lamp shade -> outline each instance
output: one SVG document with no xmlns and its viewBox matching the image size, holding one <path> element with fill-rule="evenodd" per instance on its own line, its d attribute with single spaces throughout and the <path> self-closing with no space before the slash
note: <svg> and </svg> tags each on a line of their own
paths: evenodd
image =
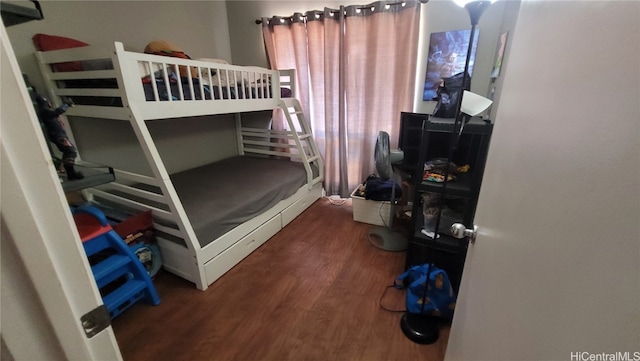
<svg viewBox="0 0 640 361">
<path fill-rule="evenodd" d="M 466 90 L 464 90 L 463 93 L 461 108 L 461 112 L 467 114 L 471 116 L 476 116 L 484 111 L 489 108 L 493 101 L 487 98 Z"/>
</svg>

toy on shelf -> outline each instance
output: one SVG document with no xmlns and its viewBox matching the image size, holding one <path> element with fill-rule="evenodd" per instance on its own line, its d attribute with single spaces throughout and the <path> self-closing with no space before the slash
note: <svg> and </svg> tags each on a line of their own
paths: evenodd
<svg viewBox="0 0 640 361">
<path fill-rule="evenodd" d="M 85 177 L 81 172 L 77 172 L 74 167 L 77 154 L 76 147 L 70 141 L 64 128 L 64 124 L 59 116 L 66 112 L 68 108 L 73 106 L 73 101 L 70 99 L 65 99 L 64 103 L 59 107 L 54 109 L 48 99 L 34 92 L 35 94 L 35 99 L 37 106 L 38 116 L 45 129 L 47 138 L 62 152 L 62 163 L 68 179 L 71 180 L 81 179 Z"/>
<path fill-rule="evenodd" d="M 452 162 L 447 162 L 446 158 L 436 158 L 425 163 L 424 170 L 423 180 L 439 183 L 444 183 L 446 174 L 447 181 L 452 181 L 456 179 L 458 174 L 467 173 L 470 169 L 469 165 L 458 166 Z M 448 163 L 448 169 L 446 168 Z"/>
<path fill-rule="evenodd" d="M 62 161 L 56 158 L 49 143 L 47 144 L 57 170 L 60 173 L 66 172 L 68 180 L 75 180 L 85 178 L 82 173 L 75 170 L 75 160 L 77 157 L 77 152 L 76 148 L 70 141 L 66 132 L 60 115 L 64 114 L 68 109 L 74 105 L 73 101 L 69 98 L 63 99 L 63 104 L 59 107 L 54 109 L 48 99 L 38 93 L 34 86 L 32 86 L 27 75 L 23 73 L 23 78 L 33 104 L 46 139 L 55 144 L 59 151 L 62 152 Z"/>
</svg>

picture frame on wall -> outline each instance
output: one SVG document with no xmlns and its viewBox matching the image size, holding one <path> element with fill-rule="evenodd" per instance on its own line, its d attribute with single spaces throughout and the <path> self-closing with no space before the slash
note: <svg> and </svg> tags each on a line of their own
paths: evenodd
<svg viewBox="0 0 640 361">
<path fill-rule="evenodd" d="M 431 33 L 430 40 L 426 74 L 423 93 L 423 100 L 428 101 L 434 100 L 437 96 L 436 92 L 443 78 L 447 78 L 464 71 L 468 47 L 471 34 L 471 29 L 459 30 Z M 474 37 L 468 72 L 472 75 L 479 35 L 479 31 L 477 28 Z"/>
</svg>

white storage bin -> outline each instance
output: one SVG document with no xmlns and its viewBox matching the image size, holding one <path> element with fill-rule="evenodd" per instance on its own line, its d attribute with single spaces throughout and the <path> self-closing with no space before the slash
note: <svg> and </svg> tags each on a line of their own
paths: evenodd
<svg viewBox="0 0 640 361">
<path fill-rule="evenodd" d="M 357 189 L 351 193 L 351 195 L 353 210 L 353 217 L 354 221 L 366 223 L 380 226 L 384 226 L 388 225 L 390 212 L 390 202 L 368 200 L 363 197 L 356 195 Z"/>
</svg>

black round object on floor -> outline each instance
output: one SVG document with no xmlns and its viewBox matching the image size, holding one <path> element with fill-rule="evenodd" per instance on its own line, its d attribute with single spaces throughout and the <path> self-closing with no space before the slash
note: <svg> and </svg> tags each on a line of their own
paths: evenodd
<svg viewBox="0 0 640 361">
<path fill-rule="evenodd" d="M 401 328 L 404 334 L 412 341 L 419 344 L 433 344 L 439 339 L 439 333 L 438 324 L 435 319 L 429 316 L 411 313 L 406 312 L 401 319 Z"/>
</svg>

